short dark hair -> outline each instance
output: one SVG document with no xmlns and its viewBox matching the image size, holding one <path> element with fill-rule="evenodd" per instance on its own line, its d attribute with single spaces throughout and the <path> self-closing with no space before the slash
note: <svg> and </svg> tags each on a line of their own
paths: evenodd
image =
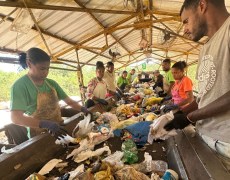
<svg viewBox="0 0 230 180">
<path fill-rule="evenodd" d="M 201 0 L 185 0 L 181 8 L 180 13 L 180 17 L 184 9 L 194 8 L 198 7 L 198 5 L 200 1 Z"/>
<path fill-rule="evenodd" d="M 187 67 L 187 63 L 184 61 L 181 61 L 177 62 L 171 67 L 174 68 L 178 69 L 182 71 Z"/>
<path fill-rule="evenodd" d="M 108 61 L 106 66 L 109 67 L 114 66 L 114 63 L 111 61 L 109 61 L 109 63 Z"/>
<path fill-rule="evenodd" d="M 123 74 L 128 73 L 126 70 L 121 73 Z"/>
<path fill-rule="evenodd" d="M 167 63 L 170 64 L 171 62 L 172 61 L 168 58 L 167 58 L 163 60 L 163 63 Z"/>
<path fill-rule="evenodd" d="M 200 0 L 185 0 L 181 8 L 180 13 L 180 17 L 184 9 L 195 8 L 197 8 L 199 4 Z M 224 0 L 209 0 L 209 2 L 213 4 L 213 5 L 217 7 L 221 7 L 221 6 L 225 5 Z"/>
<path fill-rule="evenodd" d="M 97 61 L 96 64 L 96 69 L 100 69 L 104 68 L 105 69 L 103 62 L 99 61 Z"/>
</svg>

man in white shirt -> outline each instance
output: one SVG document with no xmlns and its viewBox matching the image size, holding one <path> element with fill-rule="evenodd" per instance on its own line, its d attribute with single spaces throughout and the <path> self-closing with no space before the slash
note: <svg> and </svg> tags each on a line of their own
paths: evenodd
<svg viewBox="0 0 230 180">
<path fill-rule="evenodd" d="M 120 91 L 117 87 L 115 78 L 114 67 L 114 63 L 110 61 L 110 62 L 107 63 L 106 67 L 106 71 L 104 73 L 103 79 L 106 83 L 108 88 L 109 93 L 108 91 L 107 97 L 113 96 L 118 99 L 122 96 L 121 95 L 115 91 L 121 92 Z"/>
</svg>

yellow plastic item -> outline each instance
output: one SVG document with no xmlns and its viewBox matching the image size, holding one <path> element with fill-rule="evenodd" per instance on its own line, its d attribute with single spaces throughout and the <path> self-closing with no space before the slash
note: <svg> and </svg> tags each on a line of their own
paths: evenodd
<svg viewBox="0 0 230 180">
<path fill-rule="evenodd" d="M 163 98 L 151 97 L 147 99 L 145 103 L 145 107 L 146 106 L 157 104 L 161 102 Z"/>
</svg>

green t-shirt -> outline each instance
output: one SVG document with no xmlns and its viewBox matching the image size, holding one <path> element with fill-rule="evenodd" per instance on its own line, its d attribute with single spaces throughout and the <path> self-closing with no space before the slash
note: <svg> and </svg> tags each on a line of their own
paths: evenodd
<svg viewBox="0 0 230 180">
<path fill-rule="evenodd" d="M 165 79 L 167 84 L 169 85 L 170 83 L 175 81 L 172 74 L 171 70 L 170 69 L 169 71 L 165 73 Z"/>
<path fill-rule="evenodd" d="M 129 84 L 127 79 L 125 79 L 121 76 L 120 76 L 117 81 L 118 88 L 119 87 L 123 84 L 125 84 L 123 83 Z"/>
<path fill-rule="evenodd" d="M 128 72 L 127 78 L 126 78 L 129 84 L 131 83 L 132 79 L 132 75 L 129 73 Z"/>
<path fill-rule="evenodd" d="M 13 85 L 11 89 L 11 100 L 10 109 L 13 110 L 20 110 L 25 112 L 26 114 L 31 115 L 36 111 L 37 105 L 37 95 L 38 93 L 37 88 L 41 92 L 50 92 L 51 90 L 52 89 L 48 86 L 50 85 L 56 90 L 59 100 L 62 100 L 69 96 L 63 91 L 63 90 L 58 84 L 58 83 L 53 80 L 46 78 L 45 82 L 44 83 L 36 88 L 32 81 L 31 81 L 27 75 L 25 75 L 16 81 Z M 48 81 L 49 85 L 46 83 Z"/>
</svg>

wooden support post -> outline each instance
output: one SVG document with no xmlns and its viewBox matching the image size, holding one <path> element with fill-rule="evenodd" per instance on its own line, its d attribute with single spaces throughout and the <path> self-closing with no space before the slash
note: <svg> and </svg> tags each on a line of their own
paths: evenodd
<svg viewBox="0 0 230 180">
<path fill-rule="evenodd" d="M 77 60 L 78 65 L 77 74 L 78 80 L 81 97 L 82 103 L 84 106 L 85 99 L 84 84 L 82 70 L 80 64 L 78 53 L 78 51 L 76 48 L 75 52 L 76 50 Z"/>
</svg>

